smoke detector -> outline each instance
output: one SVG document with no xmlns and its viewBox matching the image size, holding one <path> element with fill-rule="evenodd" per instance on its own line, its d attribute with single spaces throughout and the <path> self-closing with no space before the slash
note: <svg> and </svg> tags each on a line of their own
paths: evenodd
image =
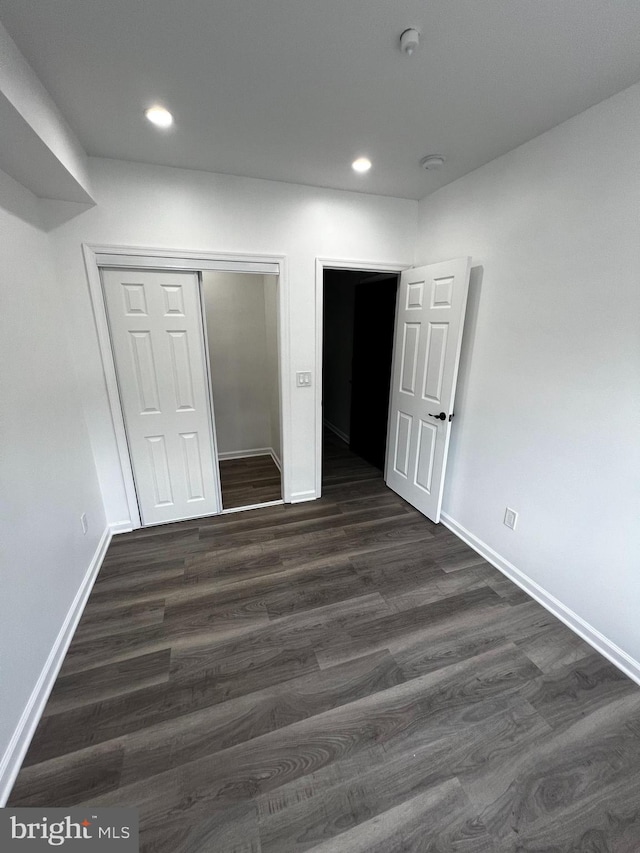
<svg viewBox="0 0 640 853">
<path fill-rule="evenodd" d="M 443 166 L 445 162 L 445 157 L 441 155 L 428 155 L 423 158 L 420 162 L 421 167 L 426 171 L 437 170 Z"/>
<path fill-rule="evenodd" d="M 411 56 L 419 46 L 420 42 L 420 33 L 414 28 L 409 28 L 401 33 L 399 44 L 400 49 L 406 56 Z"/>
</svg>

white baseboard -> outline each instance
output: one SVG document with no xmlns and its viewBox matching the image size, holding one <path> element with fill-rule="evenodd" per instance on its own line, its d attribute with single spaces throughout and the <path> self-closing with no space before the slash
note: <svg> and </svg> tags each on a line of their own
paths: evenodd
<svg viewBox="0 0 640 853">
<path fill-rule="evenodd" d="M 297 492 L 291 493 L 291 503 L 295 503 L 308 501 L 315 500 L 317 496 L 315 489 Z"/>
<path fill-rule="evenodd" d="M 540 604 L 635 682 L 640 685 L 640 663 L 632 657 L 538 584 L 443 511 L 441 515 L 441 522 L 457 536 Z"/>
<path fill-rule="evenodd" d="M 0 762 L 0 807 L 4 807 L 8 798 L 42 714 L 86 604 L 112 537 L 111 529 L 107 526 L 103 533 L 94 555 L 82 581 L 29 699 L 11 740 Z"/>
<path fill-rule="evenodd" d="M 109 524 L 109 528 L 112 535 L 116 535 L 122 533 L 131 532 L 134 528 L 130 520 L 115 522 Z"/>
<path fill-rule="evenodd" d="M 350 444 L 350 436 L 329 421 L 325 419 L 323 421 L 323 425 L 332 432 L 336 435 L 344 442 L 347 444 Z"/>
<path fill-rule="evenodd" d="M 227 460 L 247 458 L 266 455 L 273 455 L 273 449 L 268 447 L 263 447 L 237 451 L 231 451 L 218 453 L 218 458 L 221 460 Z"/>
<path fill-rule="evenodd" d="M 282 466 L 280 458 L 273 448 L 269 447 L 270 448 L 258 448 L 240 451 L 233 451 L 218 453 L 218 458 L 221 460 L 227 460 L 249 458 L 267 455 L 271 457 L 278 470 L 282 472 Z"/>
<path fill-rule="evenodd" d="M 270 454 L 274 462 L 274 463 L 280 472 L 282 472 L 282 465 L 280 457 L 278 456 L 273 448 L 270 448 Z"/>
</svg>

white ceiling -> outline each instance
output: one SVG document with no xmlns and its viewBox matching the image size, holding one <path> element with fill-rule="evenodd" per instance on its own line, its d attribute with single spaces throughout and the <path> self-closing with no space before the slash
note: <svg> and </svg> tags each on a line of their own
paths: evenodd
<svg viewBox="0 0 640 853">
<path fill-rule="evenodd" d="M 0 18 L 91 155 L 418 199 L 640 79 L 640 2 L 634 0 L 339 0 L 26 0 L 0 0 Z M 143 119 L 143 109 L 158 100 L 175 114 L 175 127 L 161 134 Z M 397 47 L 400 31 L 413 25 L 422 32 L 422 47 L 409 59 Z M 448 162 L 439 173 L 424 173 L 418 162 L 428 153 L 444 153 Z M 365 177 L 352 173 L 350 161 L 365 153 L 375 163 Z"/>
</svg>

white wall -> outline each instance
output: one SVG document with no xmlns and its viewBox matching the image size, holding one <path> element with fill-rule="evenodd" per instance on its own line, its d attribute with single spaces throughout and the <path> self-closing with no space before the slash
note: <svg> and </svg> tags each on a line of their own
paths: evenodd
<svg viewBox="0 0 640 853">
<path fill-rule="evenodd" d="M 612 98 L 430 196 L 420 204 L 416 263 L 431 262 L 471 254 L 473 269 L 444 511 L 633 657 L 640 661 L 640 214 L 640 84 Z M 509 531 L 502 522 L 507 504 L 521 513 L 516 532 Z"/>
<path fill-rule="evenodd" d="M 127 508 L 105 391 L 80 244 L 84 243 L 141 245 L 229 252 L 285 254 L 290 296 L 289 321 L 283 333 L 288 337 L 291 354 L 290 390 L 292 401 L 290 461 L 293 498 L 311 497 L 316 490 L 314 446 L 315 413 L 313 388 L 295 388 L 295 370 L 312 370 L 315 378 L 315 261 L 317 256 L 411 264 L 415 238 L 416 202 L 192 171 L 105 160 L 89 160 L 95 207 L 84 211 L 80 205 L 53 203 L 46 205 L 61 280 L 74 307 L 73 333 L 87 407 L 86 413 L 109 520 L 116 523 L 127 519 Z"/>
<path fill-rule="evenodd" d="M 255 450 L 271 446 L 271 434 L 264 284 L 262 275 L 205 271 L 202 276 L 213 395 L 218 453 L 225 454 Z"/>
<path fill-rule="evenodd" d="M 278 328 L 277 277 L 268 275 L 263 276 L 265 312 L 266 347 L 266 382 L 269 412 L 269 419 L 270 433 L 268 446 L 273 450 L 277 458 L 281 461 L 281 441 L 279 371 L 278 338 Z"/>
<path fill-rule="evenodd" d="M 7 778 L 16 770 L 15 761 L 26 732 L 19 727 L 48 658 L 88 570 L 105 529 L 105 517 L 73 365 L 68 344 L 68 305 L 56 280 L 48 238 L 39 225 L 39 211 L 35 197 L 0 172 L 0 277 L 2 289 L 0 320 L 0 584 L 0 804 L 6 794 Z M 82 534 L 80 515 L 86 511 L 89 527 L 87 535 Z"/>
</svg>

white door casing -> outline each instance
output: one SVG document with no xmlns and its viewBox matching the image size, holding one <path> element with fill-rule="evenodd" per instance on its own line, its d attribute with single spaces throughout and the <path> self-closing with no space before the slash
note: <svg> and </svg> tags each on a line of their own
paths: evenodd
<svg viewBox="0 0 640 853">
<path fill-rule="evenodd" d="M 407 270 L 401 274 L 397 309 L 385 479 L 388 486 L 434 522 L 439 522 L 451 426 L 451 422 L 470 272 L 470 258 L 463 258 Z"/>
<path fill-rule="evenodd" d="M 219 513 L 221 509 L 218 471 L 214 451 L 211 402 L 208 391 L 198 273 L 128 269 L 108 269 L 101 272 L 120 395 L 136 488 L 143 524 L 152 525 Z"/>
</svg>

